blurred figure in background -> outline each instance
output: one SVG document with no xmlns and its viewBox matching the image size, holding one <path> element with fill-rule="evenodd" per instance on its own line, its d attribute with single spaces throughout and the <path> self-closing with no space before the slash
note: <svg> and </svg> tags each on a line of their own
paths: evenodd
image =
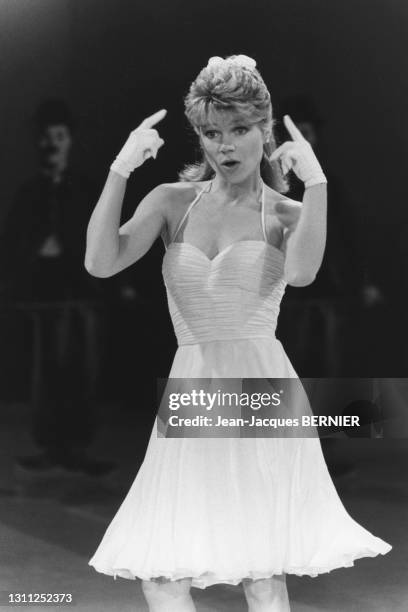
<svg viewBox="0 0 408 612">
<path fill-rule="evenodd" d="M 87 449 L 94 437 L 96 425 L 94 400 L 103 342 L 103 318 L 100 312 L 102 296 L 100 281 L 89 276 L 83 266 L 86 238 L 86 229 L 91 209 L 96 198 L 95 188 L 90 180 L 76 169 L 71 162 L 71 151 L 75 135 L 75 124 L 72 114 L 64 102 L 58 99 L 50 99 L 41 104 L 34 116 L 35 138 L 39 164 L 37 173 L 21 185 L 11 206 L 3 228 L 1 271 L 3 286 L 3 298 L 27 307 L 33 318 L 33 351 L 31 392 L 32 414 L 32 437 L 41 451 L 38 455 L 18 458 L 17 466 L 37 473 L 57 466 L 94 475 L 104 474 L 112 469 L 113 464 L 98 461 L 88 456 Z"/>
<path fill-rule="evenodd" d="M 301 377 L 371 376 L 376 374 L 365 372 L 361 360 L 363 353 L 356 347 L 365 340 L 356 334 L 358 317 L 361 311 L 381 303 L 382 295 L 377 286 L 370 281 L 362 246 L 357 242 L 356 219 L 350 197 L 339 177 L 334 176 L 323 160 L 323 164 L 328 180 L 328 209 L 326 249 L 322 265 L 314 282 L 301 290 L 295 287 L 287 288 L 279 330 L 288 344 L 288 353 L 296 356 L 295 364 Z M 281 115 L 290 114 L 305 138 L 309 141 L 318 158 L 325 160 L 320 147 L 320 135 L 323 121 L 312 100 L 306 96 L 299 95 L 288 98 L 281 103 Z M 303 187 L 292 172 L 289 196 L 298 201 L 302 201 Z"/>
</svg>

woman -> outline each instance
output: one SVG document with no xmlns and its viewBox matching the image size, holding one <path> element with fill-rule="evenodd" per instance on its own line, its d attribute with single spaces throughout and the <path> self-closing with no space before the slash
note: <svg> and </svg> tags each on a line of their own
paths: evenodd
<svg viewBox="0 0 408 612">
<path fill-rule="evenodd" d="M 186 167 L 177 183 L 158 186 L 144 198 L 129 221 L 119 228 L 120 212 L 128 176 L 147 157 L 156 155 L 163 142 L 153 126 L 167 114 L 164 109 L 145 120 L 131 135 L 111 167 L 107 182 L 89 223 L 85 266 L 91 274 L 101 277 L 112 276 L 141 258 L 160 234 L 167 249 L 162 265 L 170 311 L 179 345 L 170 374 L 170 379 L 292 378 L 297 376 L 274 332 L 285 285 L 303 286 L 312 282 L 323 258 L 326 229 L 326 179 L 312 149 L 288 117 L 284 120 L 292 139 L 276 149 L 270 95 L 252 59 L 243 55 L 211 59 L 193 83 L 185 101 L 187 116 L 198 136 L 203 155 L 202 163 Z M 242 584 L 250 612 L 290 610 L 285 580 L 286 573 L 313 576 L 352 564 L 356 558 L 387 553 L 392 547 L 368 532 L 347 514 L 329 476 L 318 438 L 159 438 L 153 427 L 145 459 L 132 486 L 89 564 L 105 574 L 140 579 L 151 612 L 195 610 L 189 587 L 205 588 L 216 583 Z M 302 206 L 281 195 L 287 188 L 279 163 L 285 175 L 291 167 L 306 185 Z"/>
</svg>

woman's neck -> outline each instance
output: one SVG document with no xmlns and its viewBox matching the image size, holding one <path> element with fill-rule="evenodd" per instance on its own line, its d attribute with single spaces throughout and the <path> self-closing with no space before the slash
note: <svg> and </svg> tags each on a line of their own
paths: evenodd
<svg viewBox="0 0 408 612">
<path fill-rule="evenodd" d="M 213 194 L 218 196 L 224 201 L 240 201 L 245 200 L 252 196 L 257 201 L 262 193 L 263 183 L 260 173 L 258 171 L 241 182 L 232 182 L 219 175 L 217 175 L 213 178 L 210 190 Z"/>
</svg>

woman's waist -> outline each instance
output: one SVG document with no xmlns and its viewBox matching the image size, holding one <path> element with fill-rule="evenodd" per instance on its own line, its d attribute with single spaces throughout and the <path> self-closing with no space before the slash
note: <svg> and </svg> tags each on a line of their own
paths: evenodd
<svg viewBox="0 0 408 612">
<path fill-rule="evenodd" d="M 197 337 L 192 336 L 188 337 L 180 338 L 178 342 L 178 346 L 213 345 L 217 346 L 232 344 L 237 348 L 240 344 L 243 348 L 245 344 L 252 344 L 252 345 L 268 343 L 275 341 L 279 342 L 275 335 L 274 331 L 270 333 L 266 333 L 247 335 L 240 334 L 214 335 L 209 334 L 205 336 Z"/>
<path fill-rule="evenodd" d="M 179 345 L 202 343 L 222 340 L 224 341 L 267 337 L 274 338 L 277 325 L 277 317 L 270 314 L 263 316 L 258 313 L 249 317 L 229 316 L 219 316 L 195 318 L 185 318 L 178 314 L 173 313 L 172 320 L 175 334 Z"/>
<path fill-rule="evenodd" d="M 286 356 L 283 346 L 275 335 L 262 335 L 264 336 L 234 337 L 227 337 L 183 344 L 178 346 L 169 378 L 194 378 L 198 377 L 221 378 L 243 378 L 252 377 L 256 378 L 275 377 L 289 377 L 296 376 Z"/>
</svg>

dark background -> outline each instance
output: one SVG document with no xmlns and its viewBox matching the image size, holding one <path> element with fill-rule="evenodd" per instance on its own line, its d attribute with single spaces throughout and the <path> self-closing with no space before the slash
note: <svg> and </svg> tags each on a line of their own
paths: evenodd
<svg viewBox="0 0 408 612">
<path fill-rule="evenodd" d="M 366 257 L 370 279 L 379 285 L 393 305 L 403 304 L 406 293 L 405 279 L 407 275 L 405 240 L 408 224 L 405 170 L 408 128 L 408 75 L 406 70 L 408 6 L 405 0 L 291 0 L 233 2 L 224 0 L 202 3 L 188 1 L 82 0 L 2 0 L 0 7 L 1 98 L 2 136 L 0 151 L 0 228 L 17 186 L 35 170 L 36 160 L 29 119 L 36 106 L 47 96 L 64 97 L 80 121 L 74 149 L 75 161 L 103 186 L 110 164 L 132 130 L 147 116 L 164 106 L 169 114 L 157 127 L 165 142 L 156 161 L 150 160 L 130 178 L 123 216 L 129 217 L 140 200 L 155 184 L 177 180 L 177 171 L 195 156 L 195 140 L 183 114 L 183 98 L 191 82 L 212 55 L 243 53 L 254 57 L 269 88 L 274 106 L 287 96 L 303 93 L 313 98 L 325 122 L 322 135 L 323 165 L 340 178 L 351 199 L 353 211 L 350 222 L 356 230 L 361 251 Z M 147 289 L 157 287 L 157 298 L 165 305 L 165 293 L 159 273 L 162 245 L 157 243 L 151 253 L 131 268 Z M 170 357 L 166 357 L 157 375 L 165 376 Z M 395 335 L 395 310 L 389 333 Z"/>
</svg>

